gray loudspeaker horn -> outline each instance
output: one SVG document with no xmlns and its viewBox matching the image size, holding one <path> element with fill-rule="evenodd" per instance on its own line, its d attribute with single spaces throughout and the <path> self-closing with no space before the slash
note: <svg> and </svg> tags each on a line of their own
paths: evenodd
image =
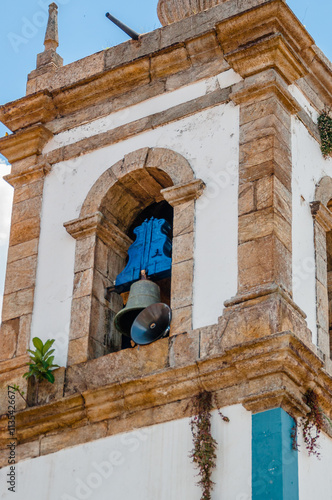
<svg viewBox="0 0 332 500">
<path fill-rule="evenodd" d="M 139 345 L 147 345 L 165 336 L 169 333 L 171 320 L 172 317 L 171 310 L 168 305 L 158 302 L 147 307 L 138 314 L 131 327 L 131 337 L 134 342 Z"/>
</svg>

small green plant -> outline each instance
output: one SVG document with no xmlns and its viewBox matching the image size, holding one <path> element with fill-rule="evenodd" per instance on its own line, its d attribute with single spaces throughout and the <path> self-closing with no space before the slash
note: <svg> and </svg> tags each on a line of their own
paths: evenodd
<svg viewBox="0 0 332 500">
<path fill-rule="evenodd" d="M 324 158 L 327 158 L 332 152 L 332 120 L 326 111 L 318 118 L 318 126 L 320 134 L 321 140 L 321 150 Z"/>
<path fill-rule="evenodd" d="M 54 376 L 52 371 L 60 366 L 53 364 L 54 358 L 53 354 L 56 349 L 51 349 L 55 340 L 51 339 L 47 340 L 44 344 L 40 338 L 36 337 L 32 339 L 35 350 L 27 349 L 30 354 L 30 363 L 28 363 L 29 371 L 24 374 L 23 377 L 27 378 L 33 377 L 36 383 L 36 404 L 38 404 L 38 395 L 39 385 L 40 381 L 45 380 L 53 384 L 55 380 Z"/>
<path fill-rule="evenodd" d="M 193 398 L 191 403 L 192 407 L 192 415 L 190 423 L 193 439 L 193 443 L 194 447 L 190 454 L 193 463 L 197 466 L 199 470 L 198 474 L 199 478 L 198 484 L 202 490 L 202 495 L 201 500 L 211 500 L 211 494 L 214 484 L 211 478 L 212 472 L 216 466 L 217 454 L 216 456 L 217 443 L 211 433 L 211 412 L 213 408 L 212 393 L 204 391 Z M 229 419 L 217 410 L 223 421 L 229 422 Z"/>
</svg>

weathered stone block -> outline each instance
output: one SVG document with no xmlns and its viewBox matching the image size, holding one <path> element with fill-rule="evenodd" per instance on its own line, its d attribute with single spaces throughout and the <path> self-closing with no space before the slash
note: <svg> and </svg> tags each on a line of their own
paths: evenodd
<svg viewBox="0 0 332 500">
<path fill-rule="evenodd" d="M 17 345 L 17 341 L 19 333 L 19 327 L 20 319 L 16 318 L 8 321 L 3 321 L 0 328 L 0 361 L 10 359 L 15 356 Z"/>
<path fill-rule="evenodd" d="M 36 269 L 37 265 L 37 256 L 32 256 L 11 263 L 7 265 L 6 281 L 5 286 L 5 294 L 10 294 L 14 292 L 28 288 L 33 287 L 35 282 Z"/>
<path fill-rule="evenodd" d="M 32 314 L 27 314 L 29 315 L 24 315 L 20 317 L 19 336 L 18 336 L 16 356 L 20 356 L 26 354 L 27 350 L 29 347 L 30 338 L 31 330 Z"/>
<path fill-rule="evenodd" d="M 255 121 L 266 117 L 275 116 L 284 126 L 287 130 L 291 130 L 291 117 L 289 113 L 285 110 L 277 96 L 272 96 L 268 98 L 253 103 L 241 105 L 240 112 L 240 126 L 241 126 L 247 123 L 251 123 Z"/>
<path fill-rule="evenodd" d="M 172 260 L 173 264 L 192 259 L 194 250 L 194 232 L 188 233 L 174 237 L 173 239 Z"/>
<path fill-rule="evenodd" d="M 286 146 L 274 136 L 267 136 L 241 145 L 240 150 L 240 163 L 242 168 L 248 168 L 273 160 L 277 160 L 278 164 L 286 168 L 291 165 L 291 154 L 290 149 Z"/>
<path fill-rule="evenodd" d="M 173 238 L 183 234 L 188 233 L 192 233 L 194 230 L 194 220 L 195 204 L 194 199 L 185 203 L 178 205 L 174 207 L 174 221 L 173 223 L 174 229 Z"/>
<path fill-rule="evenodd" d="M 107 276 L 108 268 L 108 256 L 109 250 L 106 244 L 99 238 L 96 239 L 95 260 L 95 267 L 99 272 L 105 276 Z"/>
<path fill-rule="evenodd" d="M 240 144 L 242 144 L 260 139 L 271 136 L 277 137 L 286 147 L 291 148 L 291 128 L 286 128 L 285 124 L 280 121 L 277 116 L 273 115 L 268 115 L 257 119 L 253 121 L 250 121 L 240 126 Z"/>
<path fill-rule="evenodd" d="M 327 266 L 327 264 L 326 259 L 325 259 L 320 255 L 319 254 L 316 248 L 316 277 L 325 288 L 327 288 L 328 286 L 328 282 L 329 280 L 330 284 L 329 288 L 331 289 L 331 275 L 330 279 L 328 280 Z"/>
<path fill-rule="evenodd" d="M 74 339 L 69 341 L 68 356 L 68 366 L 70 366 L 87 361 L 89 356 L 89 336 L 85 336 L 80 338 Z"/>
<path fill-rule="evenodd" d="M 93 282 L 92 291 L 93 294 L 102 304 L 105 303 L 105 296 L 106 288 L 112 286 L 113 282 L 109 279 L 100 273 L 99 271 L 95 270 L 93 278 Z"/>
<path fill-rule="evenodd" d="M 317 312 L 317 321 L 319 326 L 328 332 L 329 330 L 329 314 L 328 299 L 328 295 L 326 287 L 321 284 L 317 279 L 316 282 L 316 290 Z"/>
<path fill-rule="evenodd" d="M 240 182 L 243 183 L 252 182 L 257 180 L 263 177 L 268 176 L 275 175 L 285 187 L 289 190 L 291 190 L 291 170 L 290 165 L 281 164 L 274 158 L 273 160 L 265 161 L 256 165 L 252 165 L 249 169 L 245 164 L 241 165 L 240 163 Z"/>
<path fill-rule="evenodd" d="M 197 361 L 199 357 L 200 345 L 200 330 L 194 330 L 189 333 L 186 333 L 174 336 L 172 338 L 170 349 L 170 367 L 175 367 L 184 366 L 188 365 L 193 364 Z"/>
<path fill-rule="evenodd" d="M 177 309 L 172 310 L 172 320 L 171 325 L 170 336 L 175 335 L 182 333 L 189 332 L 192 328 L 192 305 L 184 307 Z"/>
<path fill-rule="evenodd" d="M 13 203 L 16 204 L 24 201 L 30 199 L 37 197 L 41 197 L 43 193 L 44 180 L 37 180 L 39 181 L 29 183 L 24 185 L 15 187 Z"/>
<path fill-rule="evenodd" d="M 105 349 L 105 337 L 108 332 L 110 327 L 109 323 L 110 319 L 110 312 L 107 305 L 100 302 L 94 297 L 92 297 L 91 310 L 90 330 L 90 334 L 92 338 L 100 343 L 102 348 Z"/>
<path fill-rule="evenodd" d="M 19 244 L 39 237 L 40 231 L 40 217 L 35 217 L 12 225 L 10 235 L 10 246 L 14 246 Z"/>
<path fill-rule="evenodd" d="M 91 268 L 93 268 L 94 263 L 96 240 L 96 235 L 92 235 L 87 237 L 77 240 L 76 246 L 75 263 L 75 273 L 81 271 Z"/>
<path fill-rule="evenodd" d="M 93 287 L 93 269 L 92 268 L 79 272 L 75 273 L 74 280 L 73 295 L 73 299 L 77 299 L 84 296 L 91 295 Z"/>
<path fill-rule="evenodd" d="M 42 203 L 42 196 L 31 198 L 21 202 L 13 204 L 12 213 L 12 224 L 17 224 L 15 223 L 21 222 L 25 220 L 35 218 L 40 216 L 40 214 Z"/>
<path fill-rule="evenodd" d="M 171 308 L 176 309 L 187 306 L 192 305 L 193 295 L 193 260 L 183 262 L 173 265 L 172 269 L 171 288 Z"/>
<path fill-rule="evenodd" d="M 274 282 L 282 285 L 285 289 L 290 291 L 292 283 L 291 278 L 292 263 L 291 254 L 278 239 L 275 235 L 271 235 L 241 244 L 238 248 L 239 273 L 238 282 L 239 290 L 246 290 L 252 287 L 269 283 Z"/>
<path fill-rule="evenodd" d="M 200 37 L 186 42 L 186 46 L 191 59 L 194 64 L 198 64 L 208 62 L 215 58 L 222 58 L 223 54 L 216 37 L 214 34 L 209 33 L 209 34 Z"/>
<path fill-rule="evenodd" d="M 161 339 L 147 346 L 142 346 L 131 349 L 127 349 L 117 352 L 68 368 L 66 376 L 66 395 L 114 383 L 118 381 L 122 382 L 134 379 L 163 369 L 168 366 L 168 359 L 169 339 Z"/>
<path fill-rule="evenodd" d="M 256 185 L 257 209 L 258 210 L 274 206 L 287 221 L 291 223 L 292 217 L 291 210 L 292 212 L 292 204 L 291 193 L 280 181 L 276 176 L 268 176 L 261 179 L 257 180 Z"/>
<path fill-rule="evenodd" d="M 49 383 L 48 381 L 44 380 L 39 383 L 38 396 L 38 403 L 39 405 L 43 404 L 47 404 L 55 400 L 63 398 L 64 389 L 65 373 L 65 368 L 61 367 L 53 371 L 53 374 L 55 378 L 54 384 Z"/>
<path fill-rule="evenodd" d="M 8 255 L 7 264 L 32 256 L 37 255 L 38 251 L 38 247 L 39 239 L 38 238 L 31 240 L 14 246 L 10 246 L 8 250 Z"/>
<path fill-rule="evenodd" d="M 184 47 L 180 47 L 159 55 L 151 57 L 151 75 L 152 79 L 161 78 L 168 75 L 175 73 L 180 70 L 184 70 L 190 67 L 191 64 L 186 50 Z"/>
<path fill-rule="evenodd" d="M 239 215 L 243 215 L 251 212 L 255 210 L 255 198 L 254 183 L 246 183 L 239 186 Z"/>
<path fill-rule="evenodd" d="M 151 148 L 146 161 L 146 168 L 162 168 L 168 177 L 168 187 L 178 184 L 183 184 L 193 180 L 193 172 L 187 160 L 182 156 L 168 149 L 162 148 Z M 167 181 L 167 177 L 164 174 L 163 178 Z"/>
<path fill-rule="evenodd" d="M 245 215 L 239 217 L 239 242 L 242 243 L 270 235 L 271 234 L 275 234 L 283 243 L 290 252 L 292 247 L 291 232 L 291 225 L 282 217 L 278 213 L 273 207 L 255 212 Z"/>
<path fill-rule="evenodd" d="M 217 325 L 211 325 L 207 327 L 200 329 L 200 359 L 204 358 L 208 356 L 213 356 L 221 353 L 223 349 L 222 348 L 221 339 L 227 322 L 222 316 Z"/>
<path fill-rule="evenodd" d="M 2 321 L 4 321 L 18 317 L 22 315 L 32 313 L 33 305 L 34 289 L 30 288 L 6 295 L 4 295 L 3 304 L 2 317 Z"/>
<path fill-rule="evenodd" d="M 77 298 L 74 298 L 72 302 L 71 317 L 70 336 L 70 340 L 79 339 L 83 337 L 88 337 L 90 332 L 91 312 L 91 295 Z"/>
</svg>

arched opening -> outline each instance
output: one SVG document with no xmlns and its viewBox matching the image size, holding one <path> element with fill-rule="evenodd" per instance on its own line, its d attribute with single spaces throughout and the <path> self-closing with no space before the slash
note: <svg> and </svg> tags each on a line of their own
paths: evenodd
<svg viewBox="0 0 332 500">
<path fill-rule="evenodd" d="M 115 226 L 128 237 L 128 241 L 133 242 L 135 238 L 134 229 L 142 224 L 145 219 L 153 217 L 158 218 L 166 218 L 173 228 L 173 209 L 165 200 L 161 199 L 160 190 L 172 186 L 172 181 L 168 175 L 156 168 L 150 168 L 148 172 L 146 169 L 140 169 L 125 175 L 110 188 L 102 200 L 99 211 L 109 223 Z M 128 299 L 129 291 L 120 295 L 115 293 L 105 294 L 106 289 L 114 284 L 117 277 L 125 268 L 128 256 L 126 252 L 120 251 L 111 242 L 107 242 L 97 235 L 97 250 L 99 257 L 105 261 L 106 265 L 97 260 L 94 272 L 94 280 L 95 286 L 92 301 L 92 317 L 94 321 L 91 326 L 90 335 L 90 348 L 92 357 L 99 357 L 109 353 L 133 347 L 129 337 L 123 335 L 114 327 L 114 316 L 125 306 Z M 171 279 L 168 278 L 157 283 L 161 287 L 161 297 L 170 305 L 170 289 Z"/>
<path fill-rule="evenodd" d="M 164 219 L 169 225 L 170 228 L 168 236 L 172 241 L 173 223 L 173 208 L 164 199 L 163 201 L 155 202 L 144 209 L 138 214 L 126 232 L 129 238 L 133 241 L 135 241 L 136 237 L 134 230 L 143 224 L 143 222 L 149 220 L 153 217 L 155 219 Z M 132 348 L 134 346 L 129 337 L 123 335 L 119 339 L 119 333 L 116 329 L 113 322 L 115 314 L 118 312 L 118 301 L 112 301 L 112 295 L 106 295 L 110 300 L 110 322 L 108 326 L 108 332 L 107 336 L 109 347 L 109 352 L 113 352 L 122 349 Z M 160 287 L 160 301 L 170 306 L 171 298 L 171 276 L 170 276 L 152 280 Z M 129 297 L 129 290 L 120 294 L 125 308 Z M 128 256 L 127 256 L 123 265 L 124 268 L 128 262 Z"/>
<path fill-rule="evenodd" d="M 171 264 L 171 291 L 169 281 L 162 284 L 162 300 L 170 304 L 172 311 L 171 333 L 184 333 L 192 328 L 194 250 L 194 225 L 195 201 L 203 191 L 205 184 L 195 177 L 187 160 L 173 151 L 160 148 L 145 148 L 129 154 L 102 174 L 89 191 L 82 206 L 79 218 L 64 224 L 69 234 L 77 240 L 75 256 L 75 269 L 68 356 L 68 366 L 79 363 L 122 349 L 122 335 L 109 331 L 115 315 L 123 306 L 123 299 L 113 292 L 111 301 L 105 298 L 105 290 L 112 287 L 118 275 L 125 268 L 128 249 L 133 242 L 132 237 L 135 226 L 150 216 L 157 218 L 161 217 L 172 222 L 173 257 Z"/>
</svg>

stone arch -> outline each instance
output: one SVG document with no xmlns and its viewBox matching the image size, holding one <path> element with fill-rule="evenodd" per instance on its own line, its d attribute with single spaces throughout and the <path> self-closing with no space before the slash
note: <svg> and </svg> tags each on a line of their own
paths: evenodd
<svg viewBox="0 0 332 500">
<path fill-rule="evenodd" d="M 127 155 L 101 175 L 90 190 L 82 206 L 79 218 L 64 224 L 70 235 L 76 239 L 75 268 L 68 356 L 68 366 L 107 354 L 104 338 L 107 325 L 111 324 L 113 315 L 123 306 L 120 297 L 113 294 L 109 303 L 105 296 L 105 289 L 113 285 L 115 278 L 123 269 L 128 248 L 132 242 L 126 233 L 132 222 L 142 210 L 155 202 L 166 200 L 173 208 L 173 250 L 171 295 L 170 300 L 173 313 L 172 330 L 176 333 L 184 333 L 192 328 L 194 224 L 195 201 L 204 190 L 204 183 L 195 177 L 189 162 L 182 156 L 168 149 L 156 148 L 143 148 Z M 114 351 L 120 346 L 117 342 Z"/>
<path fill-rule="evenodd" d="M 128 174 L 132 175 L 139 170 L 143 169 L 148 173 L 153 169 L 164 173 L 164 179 L 166 175 L 171 182 L 170 186 L 175 186 L 188 183 L 194 179 L 194 173 L 188 161 L 180 154 L 168 149 L 162 148 L 142 148 L 126 155 L 124 158 L 115 164 L 102 174 L 92 187 L 85 200 L 81 208 L 80 217 L 84 217 L 99 210 L 102 203 L 103 198 L 116 182 L 120 182 Z"/>
<path fill-rule="evenodd" d="M 332 198 L 332 178 L 328 176 L 326 176 L 321 179 L 317 185 L 315 193 L 315 200 L 320 202 L 322 203 L 327 207 L 329 203 Z"/>
<path fill-rule="evenodd" d="M 316 303 L 317 335 L 318 333 L 317 345 L 327 358 L 332 358 L 332 212 L 332 178 L 328 176 L 324 176 L 319 182 L 316 187 L 315 196 L 315 201 L 311 203 L 311 209 L 314 221 L 314 238 L 316 265 Z"/>
</svg>

